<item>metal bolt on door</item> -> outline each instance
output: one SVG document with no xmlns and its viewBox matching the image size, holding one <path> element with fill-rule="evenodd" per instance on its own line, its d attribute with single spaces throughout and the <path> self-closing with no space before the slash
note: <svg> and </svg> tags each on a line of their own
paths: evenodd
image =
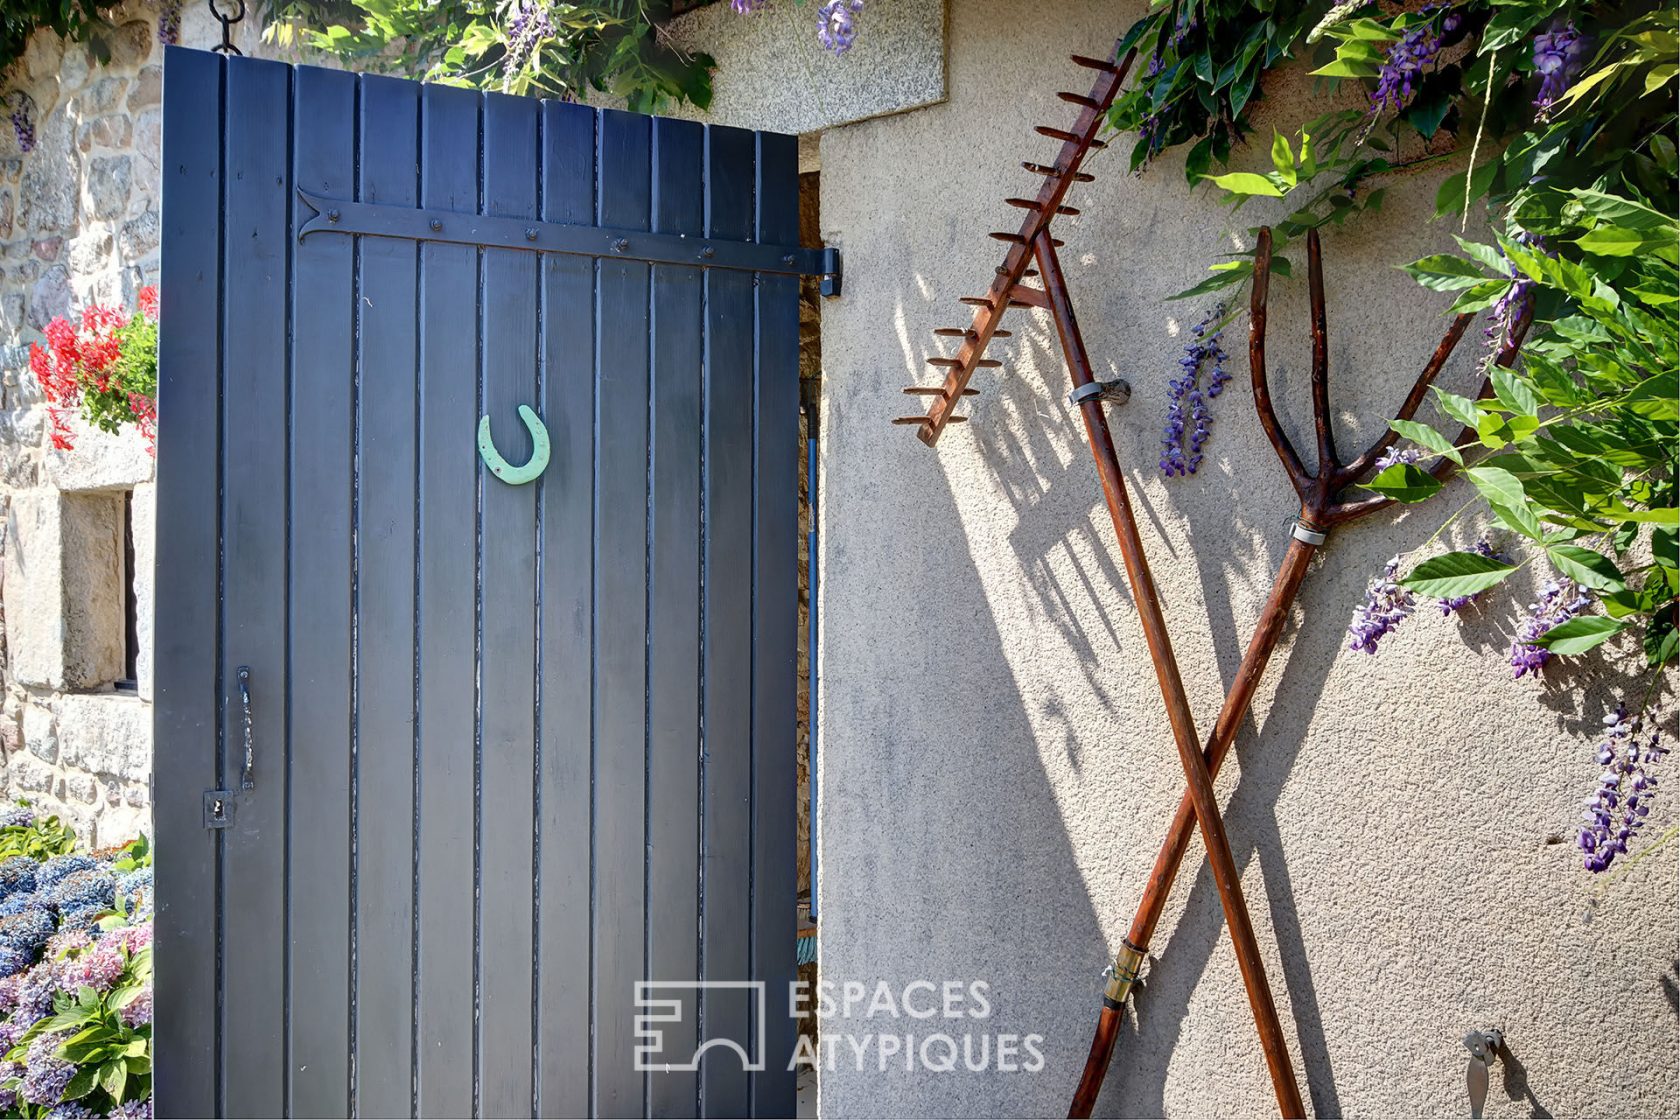
<svg viewBox="0 0 1680 1120">
<path fill-rule="evenodd" d="M 166 59 L 156 644 L 157 1104 L 160 1115 L 791 1115 L 793 1022 L 779 1010 L 794 970 L 794 690 L 796 575 L 797 272 L 818 270 L 814 250 L 797 249 L 796 146 L 789 137 L 171 48 Z M 637 1072 L 634 984 L 643 980 L 767 982 L 768 1013 L 740 992 L 690 993 L 665 1047 L 763 1031 L 762 1073 L 719 1048 L 691 1071 Z M 484 418 L 496 453 L 479 453 Z"/>
</svg>

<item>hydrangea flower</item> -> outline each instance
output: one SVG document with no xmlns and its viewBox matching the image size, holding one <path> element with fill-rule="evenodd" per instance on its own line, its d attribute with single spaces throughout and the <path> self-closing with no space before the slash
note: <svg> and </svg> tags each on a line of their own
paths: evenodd
<svg viewBox="0 0 1680 1120">
<path fill-rule="evenodd" d="M 1215 306 L 1191 331 L 1192 337 L 1179 360 L 1180 376 L 1169 380 L 1169 408 L 1162 441 L 1163 450 L 1159 465 L 1166 477 L 1195 474 L 1203 458 L 1202 451 L 1213 417 L 1206 401 L 1220 395 L 1231 376 L 1223 367 L 1228 356 L 1220 344 L 1224 304 Z M 1205 392 L 1200 383 L 1202 367 L 1211 361 L 1212 368 Z"/>
<path fill-rule="evenodd" d="M 0 863 L 0 899 L 7 898 L 16 893 L 31 893 L 36 887 L 36 875 L 40 864 L 30 857 L 18 854 Z"/>
<path fill-rule="evenodd" d="M 76 1071 L 75 1064 L 59 1057 L 57 1052 L 67 1036 L 61 1032 L 40 1035 L 29 1044 L 20 1094 L 26 1102 L 41 1106 L 51 1106 L 59 1103 L 65 1090 Z"/>
<path fill-rule="evenodd" d="M 148 988 L 142 992 L 121 1010 L 120 1016 L 124 1024 L 132 1029 L 151 1024 L 153 1020 L 153 991 Z"/>
<path fill-rule="evenodd" d="M 1386 565 L 1383 573 L 1369 582 L 1366 601 L 1356 611 L 1348 629 L 1350 650 L 1375 654 L 1378 642 L 1397 627 L 1415 609 L 1412 593 L 1401 586 L 1397 581 L 1400 558 L 1397 554 Z"/>
<path fill-rule="evenodd" d="M 1479 600 L 1484 592 L 1478 592 L 1470 595 L 1439 598 L 1438 603 L 1443 615 L 1455 614 Z M 1478 541 L 1473 549 L 1477 554 L 1509 564 L 1512 560 L 1507 554 L 1494 550 L 1490 542 L 1484 537 Z"/>
<path fill-rule="evenodd" d="M 32 808 L 24 804 L 12 804 L 0 809 L 0 828 L 15 827 L 28 828 L 34 824 L 36 817 Z"/>
<path fill-rule="evenodd" d="M 1541 85 L 1533 104 L 1543 118 L 1555 101 L 1563 95 L 1574 82 L 1588 58 L 1591 44 L 1571 22 L 1554 22 L 1549 30 L 1535 37 L 1532 54 L 1535 71 L 1541 75 Z"/>
<path fill-rule="evenodd" d="M 34 889 L 40 892 L 47 892 L 70 875 L 97 867 L 96 861 L 88 855 L 73 853 L 54 857 L 41 864 L 35 875 Z"/>
<path fill-rule="evenodd" d="M 731 0 L 731 7 L 737 14 L 748 14 L 757 11 L 763 7 L 767 0 Z"/>
<path fill-rule="evenodd" d="M 134 1100 L 123 1102 L 112 1116 L 128 1120 L 152 1120 L 153 1116 L 152 1100 L 148 1097 L 144 1100 Z"/>
<path fill-rule="evenodd" d="M 817 10 L 819 40 L 822 45 L 836 54 L 843 54 L 851 49 L 857 34 L 855 18 L 863 9 L 863 0 L 825 0 Z"/>
<path fill-rule="evenodd" d="M 1442 47 L 1434 19 L 1427 19 L 1408 28 L 1388 49 L 1377 79 L 1377 88 L 1369 94 L 1372 115 L 1387 107 L 1396 110 L 1403 110 L 1413 97 L 1417 83 L 1425 68 L 1435 60 Z M 1420 9 L 1419 14 L 1426 15 L 1438 10 L 1440 5 L 1436 4 Z M 1449 32 L 1454 27 L 1444 27 Z"/>
<path fill-rule="evenodd" d="M 37 908 L 0 919 L 0 947 L 11 947 L 31 954 L 39 952 L 56 930 L 52 915 L 44 909 Z"/>
<path fill-rule="evenodd" d="M 1544 647 L 1536 644 L 1538 639 L 1553 627 L 1577 615 L 1592 602 L 1573 581 L 1566 579 L 1552 579 L 1544 586 L 1537 601 L 1529 605 L 1530 616 L 1524 623 L 1509 653 L 1514 679 L 1527 675 L 1537 675 L 1553 655 Z"/>
<path fill-rule="evenodd" d="M 1576 840 L 1587 870 L 1598 874 L 1608 869 L 1618 854 L 1627 854 L 1630 842 L 1645 824 L 1658 781 L 1648 768 L 1668 752 L 1659 743 L 1660 732 L 1658 723 L 1646 724 L 1643 714 L 1630 716 L 1624 703 L 1615 712 L 1605 717 L 1606 735 L 1595 756 L 1601 770 L 1597 790 L 1584 801 L 1583 824 Z"/>
<path fill-rule="evenodd" d="M 85 986 L 101 993 L 109 991 L 121 976 L 126 965 L 125 955 L 114 939 L 107 938 L 97 942 L 89 943 L 59 963 L 59 983 L 64 991 L 76 991 Z"/>
<path fill-rule="evenodd" d="M 110 873 L 102 868 L 91 868 L 70 874 L 52 888 L 49 894 L 49 900 L 65 918 L 86 911 L 101 911 L 113 909 L 115 900 L 115 882 Z"/>
</svg>

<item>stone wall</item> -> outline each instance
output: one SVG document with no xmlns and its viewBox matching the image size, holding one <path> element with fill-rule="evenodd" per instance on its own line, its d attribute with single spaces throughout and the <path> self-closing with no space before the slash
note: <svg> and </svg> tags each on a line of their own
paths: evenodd
<svg viewBox="0 0 1680 1120">
<path fill-rule="evenodd" d="M 51 319 L 97 303 L 133 308 L 138 288 L 156 281 L 158 272 L 162 65 L 155 4 L 131 2 L 110 14 L 116 31 L 104 37 L 109 59 L 99 64 L 91 47 L 39 32 L 12 71 L 0 78 L 0 90 L 25 97 L 34 123 L 35 146 L 23 152 L 11 124 L 0 121 L 0 569 L 0 754 L 4 790 L 57 812 L 94 844 L 116 843 L 149 826 L 151 737 L 150 656 L 153 459 L 137 433 L 109 436 L 77 424 L 72 452 L 51 449 L 41 394 L 27 367 L 29 345 Z M 200 3 L 182 10 L 181 42 L 204 47 L 219 41 L 219 27 Z M 139 657 L 132 689 L 113 687 L 126 673 L 126 581 L 133 575 Z M 125 504 L 134 527 L 132 574 L 124 555 Z M 255 26 L 241 27 L 239 41 L 249 52 L 262 50 Z"/>
</svg>

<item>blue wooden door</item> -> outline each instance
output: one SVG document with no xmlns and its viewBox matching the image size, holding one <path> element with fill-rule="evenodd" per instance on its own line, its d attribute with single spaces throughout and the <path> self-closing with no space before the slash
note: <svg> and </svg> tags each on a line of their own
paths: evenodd
<svg viewBox="0 0 1680 1120">
<path fill-rule="evenodd" d="M 797 312 L 796 146 L 789 137 L 171 48 L 166 62 L 156 647 L 157 1107 L 165 1115 L 786 1115 L 794 1108 L 786 986 L 793 975 Z M 637 1070 L 636 982 L 765 981 L 767 1001 L 739 989 L 683 988 L 654 1072 Z M 534 481 L 515 486 L 491 471 L 476 439 L 484 417 L 497 453 L 519 466 L 537 449 L 521 405 L 546 433 L 549 461 Z M 753 1062 L 719 1046 L 688 1071 L 677 1053 L 718 1037 L 743 1039 Z"/>
</svg>

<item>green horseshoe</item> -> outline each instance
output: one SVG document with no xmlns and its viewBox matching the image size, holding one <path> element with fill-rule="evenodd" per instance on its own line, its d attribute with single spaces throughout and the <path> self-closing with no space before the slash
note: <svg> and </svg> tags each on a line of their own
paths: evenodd
<svg viewBox="0 0 1680 1120">
<path fill-rule="evenodd" d="M 548 464 L 550 456 L 550 444 L 545 425 L 533 410 L 521 404 L 518 411 L 530 434 L 533 445 L 533 452 L 528 462 L 520 466 L 511 465 L 499 454 L 492 439 L 490 418 L 487 413 L 481 418 L 478 429 L 478 448 L 481 456 L 492 473 L 510 485 L 519 485 L 530 483 L 542 474 Z"/>
</svg>

